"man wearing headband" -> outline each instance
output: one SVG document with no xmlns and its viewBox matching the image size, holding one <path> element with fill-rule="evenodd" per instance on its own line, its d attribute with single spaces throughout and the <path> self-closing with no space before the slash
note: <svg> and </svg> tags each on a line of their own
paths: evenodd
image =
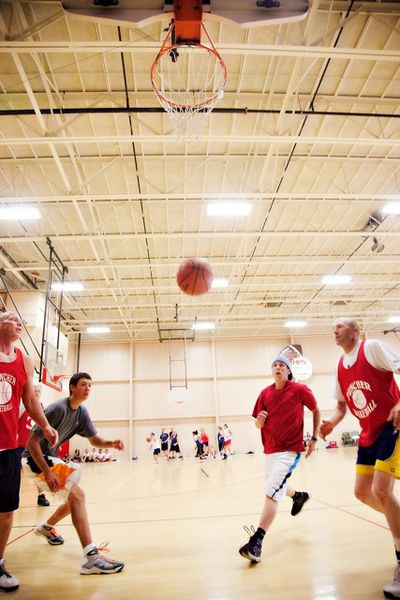
<svg viewBox="0 0 400 600">
<path fill-rule="evenodd" d="M 304 405 L 313 413 L 313 434 L 306 448 L 306 459 L 313 452 L 317 439 L 316 435 L 319 427 L 320 415 L 316 400 L 310 389 L 304 384 L 292 381 L 293 377 L 291 363 L 284 356 L 278 356 L 272 363 L 272 374 L 275 382 L 263 390 L 259 395 L 252 414 L 255 419 L 255 426 L 261 430 L 261 437 L 266 458 L 266 470 L 265 501 L 258 528 L 250 537 L 249 542 L 240 548 L 239 553 L 245 558 L 253 562 L 260 562 L 263 538 L 271 525 L 276 515 L 279 501 L 287 495 L 292 498 L 292 508 L 290 513 L 294 516 L 299 514 L 309 497 L 308 492 L 298 492 L 288 486 L 288 480 L 300 459 L 301 453 L 305 450 L 303 425 L 304 415 Z"/>
</svg>

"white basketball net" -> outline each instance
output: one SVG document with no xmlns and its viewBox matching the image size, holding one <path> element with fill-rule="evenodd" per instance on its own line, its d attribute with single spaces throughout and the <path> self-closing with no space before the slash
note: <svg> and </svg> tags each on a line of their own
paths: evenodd
<svg viewBox="0 0 400 600">
<path fill-rule="evenodd" d="M 215 106 L 223 97 L 223 91 L 226 81 L 226 68 L 225 64 L 215 48 L 206 30 L 203 26 L 210 44 L 209 46 L 201 44 L 167 44 L 173 28 L 172 25 L 161 49 L 152 66 L 151 75 L 153 89 L 157 98 L 164 109 L 170 116 L 175 126 L 178 137 L 194 137 L 201 132 L 204 122 Z M 199 128 L 198 133 L 195 127 Z"/>
</svg>

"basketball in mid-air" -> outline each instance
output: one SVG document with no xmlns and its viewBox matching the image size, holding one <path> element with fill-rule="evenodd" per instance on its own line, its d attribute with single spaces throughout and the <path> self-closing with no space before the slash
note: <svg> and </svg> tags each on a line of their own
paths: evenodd
<svg viewBox="0 0 400 600">
<path fill-rule="evenodd" d="M 184 260 L 180 266 L 176 276 L 176 278 L 178 285 L 183 292 L 189 295 L 194 296 L 202 294 L 208 291 L 211 287 L 213 280 L 213 272 L 211 266 L 207 260 L 203 258 L 190 258 Z"/>
<path fill-rule="evenodd" d="M 146 437 L 146 442 L 149 442 L 147 443 L 151 442 L 152 438 L 150 437 Z"/>
</svg>

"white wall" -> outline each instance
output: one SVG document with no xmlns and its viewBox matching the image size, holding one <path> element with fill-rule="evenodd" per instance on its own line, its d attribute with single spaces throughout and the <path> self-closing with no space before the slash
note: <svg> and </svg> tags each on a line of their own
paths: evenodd
<svg viewBox="0 0 400 600">
<path fill-rule="evenodd" d="M 192 430 L 204 426 L 214 441 L 218 424 L 228 423 L 233 431 L 233 450 L 241 452 L 261 451 L 259 432 L 255 429 L 251 413 L 259 392 L 272 382 L 270 371 L 271 362 L 288 343 L 302 344 L 303 354 L 311 360 L 314 366 L 313 376 L 306 382 L 316 395 L 323 418 L 329 417 L 335 405 L 333 394 L 334 373 L 340 353 L 330 335 L 318 337 L 299 336 L 294 339 L 283 338 L 272 340 L 239 340 L 199 341 L 187 343 L 187 364 L 190 401 L 182 405 L 171 405 L 166 402 L 169 389 L 169 343 L 81 343 L 79 369 L 90 373 L 94 381 L 92 395 L 88 402 L 88 408 L 101 434 L 107 437 L 122 438 L 127 446 L 123 456 L 150 457 L 145 438 L 151 430 L 158 434 L 162 427 L 177 427 L 183 452 L 191 455 L 193 451 Z M 341 432 L 358 429 L 358 422 L 349 414 L 335 431 L 332 438 L 340 441 Z M 382 336 L 400 355 L 400 341 L 393 336 Z M 305 410 L 305 431 L 312 431 L 312 414 Z M 86 448 L 87 442 L 81 438 L 72 440 L 72 447 Z M 70 345 L 70 365 L 76 365 L 76 346 Z M 173 356 L 178 356 L 178 344 L 172 350 Z"/>
</svg>

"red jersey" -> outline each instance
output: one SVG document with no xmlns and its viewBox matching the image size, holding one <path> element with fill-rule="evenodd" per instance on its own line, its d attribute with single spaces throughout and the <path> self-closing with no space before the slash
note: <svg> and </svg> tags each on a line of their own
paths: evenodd
<svg viewBox="0 0 400 600">
<path fill-rule="evenodd" d="M 19 411 L 23 388 L 27 379 L 22 352 L 16 347 L 16 357 L 14 361 L 10 362 L 0 362 L 0 450 L 13 449 L 17 448 L 18 444 L 17 440 Z"/>
<path fill-rule="evenodd" d="M 282 390 L 277 390 L 274 383 L 267 387 L 260 394 L 253 410 L 252 416 L 256 418 L 260 411 L 267 411 L 268 415 L 264 426 L 261 430 L 261 436 L 265 454 L 270 454 L 278 452 L 291 451 L 299 452 L 304 451 L 303 433 L 304 417 L 304 405 L 311 411 L 317 409 L 317 402 L 311 390 L 304 384 L 292 381 L 288 381 Z"/>
<path fill-rule="evenodd" d="M 27 442 L 30 436 L 32 429 L 35 424 L 31 417 L 29 415 L 25 409 L 24 411 L 19 419 L 18 426 L 18 446 L 24 448 L 27 446 Z"/>
<path fill-rule="evenodd" d="M 344 368 L 342 356 L 339 362 L 338 369 L 338 381 L 345 401 L 352 414 L 359 420 L 361 431 L 359 442 L 359 446 L 364 447 L 369 446 L 377 440 L 387 422 L 387 418 L 391 409 L 400 399 L 400 392 L 397 386 L 392 372 L 380 370 L 372 366 L 366 359 L 364 348 L 364 342 L 361 342 L 356 361 L 350 368 Z"/>
</svg>

